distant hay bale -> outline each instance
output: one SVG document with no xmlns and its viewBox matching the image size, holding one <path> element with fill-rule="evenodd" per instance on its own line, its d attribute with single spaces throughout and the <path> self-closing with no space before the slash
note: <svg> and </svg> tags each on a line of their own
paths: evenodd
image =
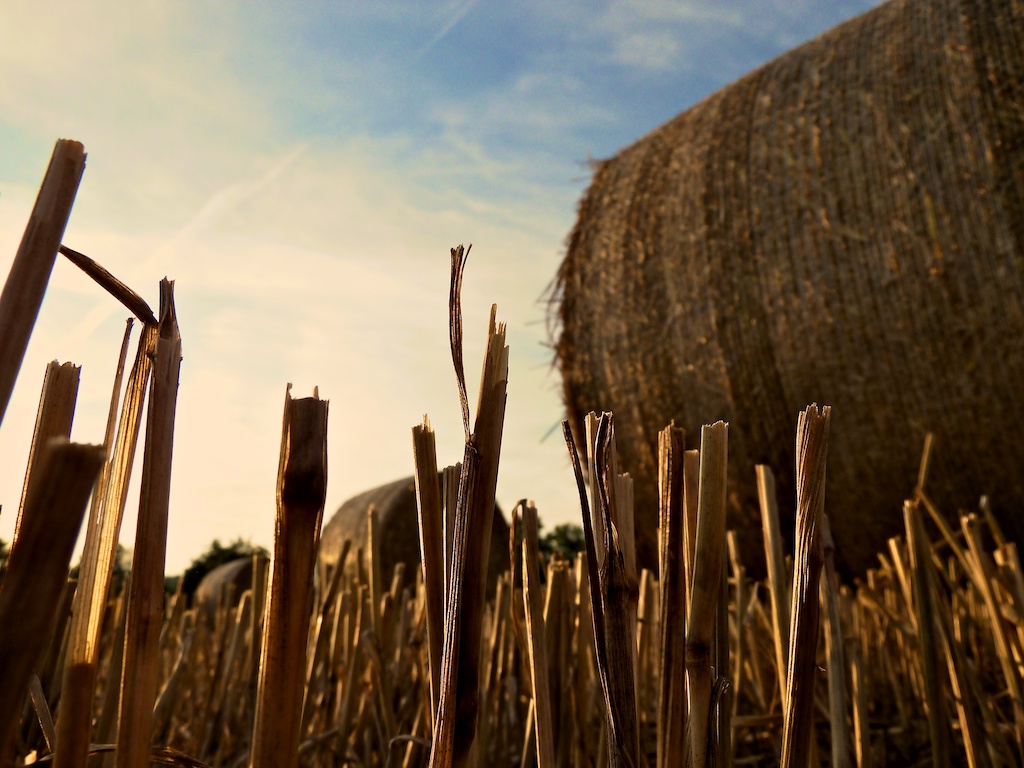
<svg viewBox="0 0 1024 768">
<path fill-rule="evenodd" d="M 589 410 L 615 410 L 621 465 L 636 477 L 641 562 L 656 564 L 656 434 L 671 418 L 686 428 L 693 448 L 701 422 L 730 421 L 731 526 L 746 532 L 748 554 L 760 550 L 753 464 L 768 463 L 779 474 L 780 504 L 791 509 L 796 413 L 811 401 L 834 405 L 825 507 L 846 569 L 863 570 L 902 524 L 901 501 L 912 493 L 925 432 L 936 433 L 936 452 L 926 488 L 947 513 L 977 506 L 978 494 L 987 492 L 1009 536 L 1024 541 L 1024 236 L 1024 4 L 1015 0 L 893 0 L 768 63 L 676 117 L 597 167 L 579 212 L 557 280 L 557 355 L 568 413 L 577 428 Z"/>
<path fill-rule="evenodd" d="M 236 605 L 244 592 L 252 587 L 254 556 L 248 555 L 223 563 L 210 571 L 204 576 L 197 587 L 192 600 L 192 604 L 203 609 L 211 625 L 219 604 L 223 601 L 230 606 Z"/>
<path fill-rule="evenodd" d="M 366 547 L 368 509 L 372 504 L 379 515 L 381 574 L 389 586 L 395 566 L 399 563 L 406 563 L 405 580 L 411 584 L 420 561 L 419 534 L 414 479 L 407 477 L 378 487 L 359 494 L 345 502 L 324 526 L 321 536 L 319 560 L 323 566 L 336 564 L 346 538 L 351 541 L 349 564 L 354 562 L 357 549 Z M 497 505 L 494 510 L 492 543 L 489 560 L 488 583 L 492 590 L 499 573 L 508 569 L 509 561 L 508 549 L 509 527 Z"/>
</svg>

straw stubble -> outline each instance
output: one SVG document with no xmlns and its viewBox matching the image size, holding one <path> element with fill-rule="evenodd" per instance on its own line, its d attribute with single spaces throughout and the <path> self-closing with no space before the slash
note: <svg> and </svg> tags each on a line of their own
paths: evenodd
<svg viewBox="0 0 1024 768">
<path fill-rule="evenodd" d="M 0 297 L 0 423 L 4 417 L 14 386 L 49 280 L 85 167 L 86 156 L 83 145 L 77 141 L 61 139 L 57 141 L 22 239 Z"/>
<path fill-rule="evenodd" d="M 689 717 L 689 765 L 698 768 L 707 766 L 712 697 L 712 646 L 725 550 L 728 425 L 723 422 L 702 426 L 701 435 L 699 488 L 698 493 L 693 582 L 687 619 L 685 664 L 686 668 Z"/>
<path fill-rule="evenodd" d="M 57 721 L 57 747 L 54 758 L 56 768 L 84 768 L 88 757 L 91 691 L 95 681 L 100 652 L 102 620 L 106 607 L 118 541 L 144 408 L 145 400 L 158 334 L 157 326 L 145 326 L 139 336 L 137 353 L 126 387 L 112 448 L 108 442 L 104 451 L 110 451 L 102 469 L 85 527 L 85 541 L 80 565 L 79 582 L 73 606 L 68 648 L 63 677 L 63 693 Z M 109 441 L 115 433 L 114 421 L 124 356 L 130 328 L 126 332 L 113 393 L 105 441 Z"/>
<path fill-rule="evenodd" d="M 249 768 L 274 768 L 293 764 L 299 748 L 307 636 L 312 605 L 311 592 L 326 490 L 327 474 L 327 403 L 316 396 L 293 400 L 289 392 L 286 396 L 277 490 L 277 518 L 269 597 L 263 635 L 259 687 Z"/>
<path fill-rule="evenodd" d="M 796 533 L 789 655 L 782 760 L 784 768 L 803 767 L 809 765 L 813 739 L 813 714 L 816 655 L 819 630 L 819 580 L 824 561 L 822 529 L 825 483 L 825 469 L 831 408 L 825 405 L 820 411 L 813 404 L 799 415 L 796 440 L 797 492 Z"/>
<path fill-rule="evenodd" d="M 552 703 L 548 664 L 548 649 L 546 641 L 540 579 L 541 562 L 539 553 L 537 509 L 529 502 L 521 501 L 517 507 L 522 510 L 523 524 L 522 564 L 523 568 L 523 595 L 526 623 L 530 674 L 533 696 L 538 768 L 553 768 L 555 764 Z"/>
<path fill-rule="evenodd" d="M 16 544 L 32 473 L 40 458 L 43 446 L 52 438 L 59 437 L 70 438 L 80 378 L 80 368 L 71 363 L 60 364 L 55 359 L 47 365 L 44 378 L 21 497 L 12 542 Z"/>
<path fill-rule="evenodd" d="M 103 460 L 101 447 L 72 443 L 58 436 L 47 442 L 43 449 L 27 495 L 20 535 L 10 554 L 7 571 L 0 587 L 0 703 L 0 763 L 8 759 L 8 742 L 26 697 L 30 675 L 45 647 L 39 639 L 46 637 L 66 582 L 73 547 L 82 523 L 87 501 Z"/>
<path fill-rule="evenodd" d="M 609 731 L 611 754 L 610 766 L 640 766 L 636 693 L 636 615 L 638 600 L 638 584 L 630 569 L 632 536 L 626 533 L 623 519 L 632 522 L 632 516 L 622 514 L 617 486 L 614 422 L 612 413 L 602 413 L 595 438 L 593 466 L 597 469 L 597 520 L 601 526 L 604 554 L 598 572 L 605 635 L 608 693 L 614 729 Z"/>
<path fill-rule="evenodd" d="M 451 248 L 452 268 L 449 314 L 451 348 L 463 416 L 465 447 L 452 523 L 451 571 L 446 584 L 443 642 L 437 716 L 430 758 L 432 768 L 472 765 L 475 759 L 473 754 L 479 708 L 480 649 L 485 608 L 486 579 L 508 376 L 508 348 L 505 344 L 505 326 L 495 322 L 496 307 L 492 306 L 476 417 L 472 433 L 464 372 L 462 342 L 461 285 L 468 248 Z"/>
<path fill-rule="evenodd" d="M 160 681 L 161 667 L 159 640 L 163 620 L 164 574 L 175 417 L 182 350 L 173 297 L 173 283 L 165 279 L 161 282 L 160 323 L 153 365 L 143 462 L 139 515 L 128 601 L 123 683 L 118 731 L 117 768 L 145 768 L 148 764 L 154 709 Z"/>
<path fill-rule="evenodd" d="M 658 768 L 667 768 L 683 764 L 686 726 L 685 691 L 685 659 L 686 585 L 684 518 L 684 474 L 685 430 L 669 425 L 659 435 L 659 449 L 661 516 L 660 535 L 660 596 L 661 620 L 659 685 L 657 762 Z"/>
<path fill-rule="evenodd" d="M 444 611 L 445 560 L 444 555 L 444 525 L 441 492 L 436 456 L 435 436 L 426 415 L 422 424 L 413 428 L 413 439 L 415 470 L 415 482 L 420 539 L 420 548 L 425 608 L 430 682 L 431 723 L 436 716 L 438 697 Z"/>
</svg>

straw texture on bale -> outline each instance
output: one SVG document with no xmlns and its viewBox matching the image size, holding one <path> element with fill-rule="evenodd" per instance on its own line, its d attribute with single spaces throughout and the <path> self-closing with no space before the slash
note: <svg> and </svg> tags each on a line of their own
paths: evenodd
<svg viewBox="0 0 1024 768">
<path fill-rule="evenodd" d="M 1024 542 L 1024 440 L 1024 405 L 1018 395 L 1024 367 L 1024 6 L 1019 0 L 899 0 L 879 6 L 763 66 L 664 124 L 595 169 L 556 281 L 557 358 L 569 417 L 578 428 L 589 410 L 615 410 L 621 467 L 636 477 L 638 553 L 642 563 L 656 568 L 657 432 L 672 418 L 692 436 L 703 421 L 730 421 L 731 517 L 750 556 L 760 551 L 753 466 L 763 462 L 776 470 L 787 539 L 792 535 L 793 481 L 792 418 L 809 401 L 835 406 L 826 503 L 840 561 L 847 571 L 864 569 L 901 525 L 901 502 L 912 493 L 925 433 L 937 435 L 928 491 L 953 506 L 974 507 L 985 492 L 1010 536 Z"/>
<path fill-rule="evenodd" d="M 379 515 L 380 547 L 380 564 L 382 577 L 390 584 L 394 568 L 399 563 L 405 563 L 404 582 L 411 585 L 420 562 L 419 535 L 416 510 L 416 497 L 414 477 L 408 477 L 368 490 L 344 502 L 323 529 L 320 547 L 320 562 L 322 566 L 333 565 L 337 560 L 345 540 L 350 540 L 353 553 L 359 547 L 365 548 L 367 540 L 367 516 L 369 507 L 373 505 Z M 508 569 L 508 525 L 500 509 L 495 504 L 488 572 L 488 590 L 492 593 L 499 573 Z"/>
</svg>

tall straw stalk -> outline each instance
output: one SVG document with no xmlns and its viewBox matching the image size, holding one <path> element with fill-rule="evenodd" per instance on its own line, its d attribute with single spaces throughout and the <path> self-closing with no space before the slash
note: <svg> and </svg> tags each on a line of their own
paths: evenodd
<svg viewBox="0 0 1024 768">
<path fill-rule="evenodd" d="M 274 553 L 262 643 L 259 684 L 249 768 L 273 768 L 293 764 L 299 748 L 306 661 L 305 657 L 310 614 L 312 607 L 312 584 L 325 499 L 327 478 L 327 402 L 317 397 L 292 399 L 289 386 L 285 401 L 277 487 L 277 516 Z"/>
</svg>

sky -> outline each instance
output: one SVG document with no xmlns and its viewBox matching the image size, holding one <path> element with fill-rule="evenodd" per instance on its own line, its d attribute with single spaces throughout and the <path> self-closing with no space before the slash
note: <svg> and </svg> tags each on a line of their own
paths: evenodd
<svg viewBox="0 0 1024 768">
<path fill-rule="evenodd" d="M 166 572 L 179 573 L 214 540 L 244 539 L 272 548 L 281 412 L 288 382 L 296 398 L 318 392 L 330 401 L 326 519 L 347 497 L 412 473 L 411 428 L 427 414 L 437 435 L 439 464 L 461 460 L 463 435 L 446 328 L 450 247 L 473 243 L 463 289 L 467 377 L 473 406 L 491 305 L 506 324 L 511 366 L 497 497 L 506 513 L 520 497 L 534 498 L 546 527 L 579 520 L 578 497 L 559 426 L 564 411 L 549 341 L 547 296 L 594 159 L 606 159 L 668 119 L 761 64 L 876 3 L 859 0 L 762 0 L 497 3 L 489 0 L 272 3 L 137 0 L 131 3 L 5 3 L 0 6 L 0 278 L 6 279 L 56 138 L 83 141 L 89 159 L 63 243 L 98 261 L 157 307 L 160 278 L 173 279 L 183 347 L 172 476 Z M 11 539 L 45 364 L 54 359 L 83 367 L 72 440 L 100 443 L 127 312 L 69 263 L 58 259 L 0 434 L 0 539 Z M 137 465 L 120 538 L 132 547 L 142 466 Z"/>
</svg>

